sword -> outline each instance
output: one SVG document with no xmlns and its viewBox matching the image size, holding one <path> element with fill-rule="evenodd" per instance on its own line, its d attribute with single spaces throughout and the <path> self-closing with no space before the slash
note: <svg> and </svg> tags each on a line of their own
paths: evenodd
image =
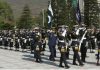
<svg viewBox="0 0 100 70">
<path fill-rule="evenodd" d="M 80 41 L 79 48 L 80 49 L 82 43 L 87 32 L 87 30 L 86 30 L 82 37 Z"/>
</svg>

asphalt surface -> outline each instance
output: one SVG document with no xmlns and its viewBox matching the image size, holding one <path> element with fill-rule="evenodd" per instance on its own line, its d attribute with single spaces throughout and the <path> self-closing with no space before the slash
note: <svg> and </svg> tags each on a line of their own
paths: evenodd
<svg viewBox="0 0 100 70">
<path fill-rule="evenodd" d="M 60 54 L 58 50 L 57 49 L 57 54 L 56 61 L 52 62 L 54 61 L 51 61 L 48 59 L 50 54 L 48 47 L 47 46 L 45 53 L 44 51 L 44 55 L 42 55 L 42 57 L 43 63 L 36 63 L 34 58 L 34 54 L 30 54 L 30 51 L 24 52 L 20 51 L 22 50 L 18 51 L 4 49 L 0 49 L 0 69 L 52 69 L 57 70 L 55 69 L 59 70 L 57 69 L 63 69 L 65 68 L 60 68 L 59 65 Z M 94 69 L 98 70 L 96 69 L 100 70 L 100 66 L 96 66 L 96 58 L 95 54 L 97 53 L 90 53 L 88 49 L 86 61 L 86 64 L 85 62 L 83 67 L 79 66 L 72 65 L 73 56 L 73 52 L 71 51 L 70 50 L 70 54 L 69 58 L 71 58 L 67 60 L 68 62 L 69 67 L 70 65 L 70 69 L 77 69 L 75 70 L 79 69 L 83 70 L 86 69 L 84 70 L 89 69 Z"/>
</svg>

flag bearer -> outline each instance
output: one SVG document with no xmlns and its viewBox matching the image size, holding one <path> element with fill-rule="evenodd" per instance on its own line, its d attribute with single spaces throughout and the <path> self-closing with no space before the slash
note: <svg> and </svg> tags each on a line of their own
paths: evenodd
<svg viewBox="0 0 100 70">
<path fill-rule="evenodd" d="M 61 54 L 60 58 L 60 62 L 59 67 L 64 67 L 67 69 L 70 68 L 67 63 L 66 58 L 67 47 L 65 46 L 67 46 L 66 43 L 65 37 L 66 33 L 66 29 L 63 27 L 64 28 L 60 28 L 58 31 L 58 48 L 60 51 L 60 56 Z M 63 62 L 65 65 L 65 66 L 62 65 Z"/>
<path fill-rule="evenodd" d="M 80 50 L 81 54 L 81 58 L 82 62 L 83 62 L 87 61 L 84 59 L 86 59 L 87 47 L 86 45 L 87 41 L 87 30 L 85 26 L 87 25 L 83 24 L 82 24 L 79 32 L 80 34 L 79 33 L 80 38 L 80 42 L 79 45 L 81 49 Z"/>
<path fill-rule="evenodd" d="M 78 61 L 80 66 L 83 66 L 83 64 L 81 60 L 80 61 L 79 51 L 80 47 L 79 49 L 79 40 L 78 42 L 79 34 L 79 30 L 78 26 L 75 25 L 73 29 L 71 34 L 71 38 L 72 42 L 71 45 L 73 49 L 74 54 L 73 57 L 73 65 L 78 65 L 76 62 L 77 59 Z"/>
</svg>

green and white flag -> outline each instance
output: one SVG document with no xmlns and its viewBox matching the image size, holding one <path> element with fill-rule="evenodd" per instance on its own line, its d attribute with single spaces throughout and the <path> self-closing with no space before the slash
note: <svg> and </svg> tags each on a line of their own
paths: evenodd
<svg viewBox="0 0 100 70">
<path fill-rule="evenodd" d="M 52 5 L 51 7 L 51 2 L 49 0 L 48 11 L 48 24 L 50 28 L 52 24 L 52 19 L 54 18 L 52 18 L 54 14 L 53 15 Z"/>
<path fill-rule="evenodd" d="M 77 6 L 78 0 L 72 0 L 72 4 L 73 8 L 77 8 Z"/>
</svg>

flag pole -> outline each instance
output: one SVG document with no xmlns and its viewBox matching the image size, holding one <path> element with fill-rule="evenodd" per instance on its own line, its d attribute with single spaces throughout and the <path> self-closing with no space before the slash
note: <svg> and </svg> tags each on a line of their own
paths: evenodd
<svg viewBox="0 0 100 70">
<path fill-rule="evenodd" d="M 43 19 L 43 28 L 44 26 L 44 9 L 42 9 Z"/>
</svg>

